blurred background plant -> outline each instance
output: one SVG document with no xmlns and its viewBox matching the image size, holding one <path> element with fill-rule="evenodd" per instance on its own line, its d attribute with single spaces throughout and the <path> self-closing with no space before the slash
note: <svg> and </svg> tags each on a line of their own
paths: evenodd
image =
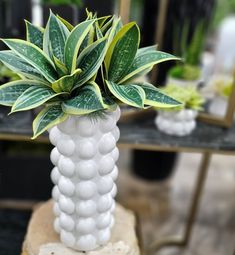
<svg viewBox="0 0 235 255">
<path fill-rule="evenodd" d="M 183 103 L 183 106 L 170 109 L 168 110 L 172 111 L 176 111 L 180 110 L 184 108 L 186 109 L 190 109 L 199 111 L 203 110 L 204 99 L 195 87 L 190 86 L 184 87 L 180 87 L 174 84 L 169 84 L 168 86 L 162 89 L 162 93 L 163 92 L 168 95 L 172 95 L 174 98 Z"/>
<path fill-rule="evenodd" d="M 235 0 L 217 0 L 216 2 L 216 6 L 214 10 L 214 15 L 212 23 L 212 29 L 216 29 L 224 18 L 228 17 L 230 15 L 234 15 L 235 11 Z"/>
<path fill-rule="evenodd" d="M 170 69 L 168 74 L 172 77 L 177 79 L 188 80 L 196 80 L 200 77 L 201 71 L 199 67 L 198 66 L 194 66 L 185 64 L 180 64 L 182 65 L 177 65 L 173 67 Z"/>
<path fill-rule="evenodd" d="M 183 57 L 184 63 L 179 64 L 173 67 L 169 70 L 168 75 L 174 78 L 184 80 L 198 80 L 201 75 L 200 65 L 202 50 L 203 52 L 206 36 L 205 23 L 202 19 L 198 24 L 190 40 L 189 39 L 189 33 L 190 29 L 189 22 L 185 22 L 183 29 L 181 30 L 179 26 L 176 26 L 174 32 L 174 54 Z"/>
<path fill-rule="evenodd" d="M 209 89 L 211 88 L 210 92 L 214 94 L 214 96 L 221 96 L 227 98 L 231 95 L 232 91 L 234 85 L 233 76 L 230 76 L 221 74 L 217 74 L 217 75 L 212 76 L 210 81 L 208 85 Z"/>
</svg>

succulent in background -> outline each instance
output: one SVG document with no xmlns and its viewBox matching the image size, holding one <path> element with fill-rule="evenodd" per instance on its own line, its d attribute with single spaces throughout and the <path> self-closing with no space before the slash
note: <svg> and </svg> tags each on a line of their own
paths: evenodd
<svg viewBox="0 0 235 255">
<path fill-rule="evenodd" d="M 179 58 L 164 52 L 157 51 L 154 46 L 139 49 L 140 35 L 139 28 L 135 22 L 123 25 L 120 19 L 114 16 L 97 17 L 97 15 L 87 11 L 87 19 L 74 27 L 64 19 L 51 13 L 45 28 L 37 27 L 26 21 L 27 33 L 27 41 L 16 39 L 4 39 L 3 41 L 11 50 L 0 51 L 0 59 L 7 67 L 21 76 L 21 80 L 4 84 L 0 88 L 0 104 L 11 107 L 11 113 L 21 111 L 31 110 L 40 106 L 44 106 L 43 110 L 39 113 L 33 123 L 34 138 L 49 128 L 62 122 L 70 115 L 88 115 L 94 113 L 99 116 L 116 109 L 117 104 L 122 103 L 139 108 L 150 106 L 162 108 L 168 108 L 180 105 L 180 103 L 169 96 L 167 96 L 151 84 L 136 84 L 133 79 L 149 72 L 155 64 L 170 60 L 178 60 Z"/>
<path fill-rule="evenodd" d="M 192 81 L 196 80 L 200 77 L 201 71 L 199 67 L 197 66 L 193 66 L 185 64 L 186 65 L 177 65 L 173 67 L 169 70 L 169 76 L 173 77 L 177 79 L 180 79 L 188 81 Z"/>
<path fill-rule="evenodd" d="M 227 98 L 231 96 L 234 85 L 234 80 L 233 76 L 225 75 L 221 74 L 217 74 L 212 76 L 208 84 L 208 88 L 211 88 L 210 93 L 215 95 L 218 96 L 226 97 Z"/>
<path fill-rule="evenodd" d="M 202 107 L 205 102 L 204 98 L 202 96 L 197 90 L 195 87 L 187 86 L 189 87 L 181 87 L 173 84 L 169 84 L 168 86 L 162 89 L 162 90 L 165 94 L 173 96 L 175 99 L 181 102 L 182 102 L 182 106 L 177 106 L 176 108 L 172 108 L 172 110 L 177 110 L 185 108 L 186 109 L 198 110 L 197 111 L 204 109 Z"/>
</svg>

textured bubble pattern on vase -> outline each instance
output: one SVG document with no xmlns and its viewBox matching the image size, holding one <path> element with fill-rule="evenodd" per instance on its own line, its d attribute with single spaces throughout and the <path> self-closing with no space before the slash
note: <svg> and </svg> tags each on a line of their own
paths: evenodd
<svg viewBox="0 0 235 255">
<path fill-rule="evenodd" d="M 113 112 L 107 113 L 106 118 L 98 119 L 94 120 L 84 116 L 71 116 L 64 122 L 55 127 L 50 130 L 50 139 L 52 144 L 56 146 L 51 153 L 51 161 L 55 166 L 51 173 L 51 178 L 55 186 L 52 191 L 52 196 L 54 200 L 54 204 L 53 211 L 55 216 L 54 227 L 55 231 L 60 235 L 61 242 L 67 246 L 76 250 L 83 251 L 87 251 L 95 249 L 101 245 L 105 244 L 110 240 L 111 230 L 114 224 L 114 219 L 113 215 L 115 207 L 115 202 L 114 198 L 117 192 L 115 181 L 118 174 L 118 170 L 115 164 L 119 156 L 119 152 L 116 143 L 119 138 L 119 130 L 116 124 L 120 116 L 120 108 Z"/>
<path fill-rule="evenodd" d="M 157 116 L 155 120 L 155 123 L 159 130 L 162 132 L 170 135 L 181 136 L 189 135 L 195 128 L 196 127 L 196 123 L 197 111 L 188 109 L 182 109 L 184 110 L 176 111 L 159 111 Z"/>
</svg>

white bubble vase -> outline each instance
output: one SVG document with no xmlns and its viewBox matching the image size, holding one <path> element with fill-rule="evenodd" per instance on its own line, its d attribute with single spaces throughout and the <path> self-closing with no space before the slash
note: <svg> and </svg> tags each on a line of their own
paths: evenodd
<svg viewBox="0 0 235 255">
<path fill-rule="evenodd" d="M 51 129 L 49 137 L 51 142 L 55 147 L 51 153 L 51 161 L 55 166 L 51 173 L 51 178 L 54 184 L 52 195 L 54 202 L 54 215 L 55 213 L 54 227 L 55 231 L 60 235 L 61 242 L 66 246 L 79 251 L 88 251 L 93 250 L 105 244 L 109 241 L 114 220 L 113 214 L 115 209 L 115 197 L 117 190 L 115 182 L 118 174 L 118 170 L 115 164 L 119 156 L 119 152 L 116 143 L 119 138 L 119 130 L 116 124 L 120 116 L 119 106 L 115 111 L 109 112 L 102 118 L 94 119 L 84 116 L 69 116 L 67 120 Z"/>
<path fill-rule="evenodd" d="M 155 119 L 155 123 L 158 128 L 160 131 L 169 135 L 181 136 L 185 136 L 188 135 L 195 129 L 196 125 L 196 118 L 198 114 L 199 113 L 195 110 L 187 109 L 181 109 L 183 110 L 175 111 L 158 111 L 158 113 Z"/>
</svg>

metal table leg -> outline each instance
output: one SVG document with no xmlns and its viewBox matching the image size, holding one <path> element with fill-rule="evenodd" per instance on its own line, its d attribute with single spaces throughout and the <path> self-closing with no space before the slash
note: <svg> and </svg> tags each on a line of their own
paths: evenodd
<svg viewBox="0 0 235 255">
<path fill-rule="evenodd" d="M 194 224 L 199 208 L 203 192 L 203 188 L 205 183 L 208 171 L 211 158 L 211 153 L 207 152 L 206 152 L 202 154 L 202 159 L 200 165 L 199 171 L 196 182 L 195 188 L 190 207 L 189 212 L 188 220 L 187 221 L 186 226 L 183 237 L 174 236 L 172 237 L 167 237 L 161 240 L 159 240 L 153 243 L 150 247 L 147 254 L 151 254 L 155 252 L 164 247 L 175 246 L 183 247 L 187 246 L 190 240 L 192 233 Z"/>
</svg>

